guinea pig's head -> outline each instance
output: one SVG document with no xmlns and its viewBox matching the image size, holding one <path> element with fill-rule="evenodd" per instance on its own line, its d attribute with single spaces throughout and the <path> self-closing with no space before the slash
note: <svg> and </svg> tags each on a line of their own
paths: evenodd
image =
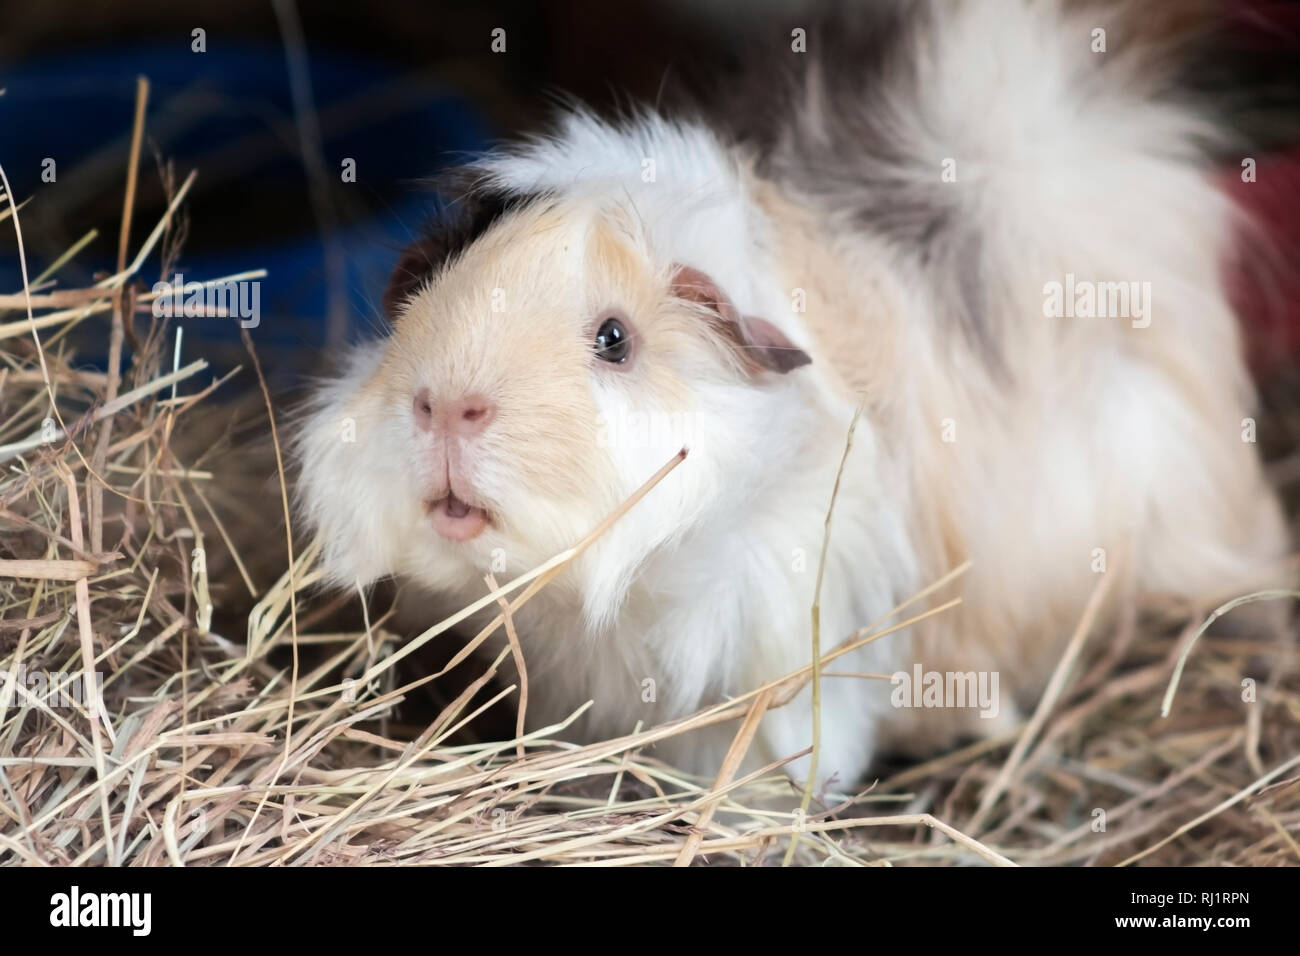
<svg viewBox="0 0 1300 956">
<path fill-rule="evenodd" d="M 679 543 L 690 529 L 737 508 L 783 453 L 778 432 L 808 355 L 771 321 L 744 311 L 706 268 L 655 251 L 631 203 L 549 193 L 528 197 L 488 194 L 465 203 L 458 222 L 439 227 L 406 250 L 383 300 L 394 330 L 388 340 L 361 349 L 344 375 L 323 388 L 300 441 L 301 503 L 324 545 L 327 572 L 338 585 L 399 574 L 438 589 L 481 589 L 488 569 L 502 580 L 528 570 L 580 540 L 685 445 L 690 455 L 553 586 L 572 588 L 591 618 L 608 618 L 640 566 L 652 552 Z"/>
</svg>

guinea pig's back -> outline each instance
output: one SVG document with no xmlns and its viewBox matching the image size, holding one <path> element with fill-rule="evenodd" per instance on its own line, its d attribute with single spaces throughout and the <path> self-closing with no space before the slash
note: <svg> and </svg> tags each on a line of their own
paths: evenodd
<svg viewBox="0 0 1300 956">
<path fill-rule="evenodd" d="M 1169 593 L 1199 600 L 1287 580 L 1279 565 L 1288 543 L 1277 501 L 1263 478 L 1250 420 L 1253 397 L 1220 268 L 1236 224 L 1227 203 L 1208 176 L 1204 144 L 1220 134 L 1166 73 L 1165 38 L 1111 29 L 1112 49 L 1094 52 L 1095 16 L 1043 4 L 1008 15 L 992 6 L 929 3 L 891 8 L 853 69 L 809 58 L 795 72 L 785 107 L 742 133 L 768 183 L 790 284 L 809 290 L 804 322 L 836 389 L 865 393 L 905 474 L 914 535 L 924 563 L 935 576 L 970 558 L 962 608 L 918 630 L 917 654 L 928 662 L 998 669 L 1028 685 L 1041 684 L 1103 573 L 1119 571 L 1124 593 Z"/>
</svg>

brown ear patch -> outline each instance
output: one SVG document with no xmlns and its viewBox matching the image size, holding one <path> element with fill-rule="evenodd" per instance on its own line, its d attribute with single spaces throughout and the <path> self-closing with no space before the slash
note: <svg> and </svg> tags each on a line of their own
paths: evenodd
<svg viewBox="0 0 1300 956">
<path fill-rule="evenodd" d="M 406 247 L 396 265 L 382 297 L 383 310 L 390 321 L 396 321 L 404 311 L 408 299 L 448 262 L 485 233 L 508 212 L 518 208 L 533 197 L 479 189 L 463 193 L 461 198 L 445 207 L 442 214 L 435 219 L 416 240 Z"/>
<path fill-rule="evenodd" d="M 404 308 L 406 302 L 448 258 L 437 232 L 430 231 L 407 246 L 403 251 L 391 275 L 382 297 L 383 312 L 390 321 L 395 321 Z"/>
<path fill-rule="evenodd" d="M 670 291 L 674 297 L 705 307 L 714 318 L 712 326 L 732 346 L 743 365 L 753 373 L 767 371 L 782 374 L 811 363 L 810 355 L 797 347 L 773 322 L 754 316 L 742 315 L 711 277 L 696 268 L 678 264 L 675 268 Z"/>
</svg>

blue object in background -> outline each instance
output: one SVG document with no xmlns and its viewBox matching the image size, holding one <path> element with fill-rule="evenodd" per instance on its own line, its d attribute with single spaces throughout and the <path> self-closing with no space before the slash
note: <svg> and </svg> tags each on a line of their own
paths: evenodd
<svg viewBox="0 0 1300 956">
<path fill-rule="evenodd" d="M 33 197 L 22 213 L 32 277 L 63 249 L 40 249 L 32 230 L 47 213 L 74 239 L 95 223 L 101 236 L 55 276 L 63 288 L 91 283 L 93 271 L 113 271 L 137 74 L 147 76 L 151 87 L 140 173 L 141 187 L 158 183 L 156 156 L 173 162 L 177 185 L 192 168 L 200 175 L 186 204 L 190 227 L 176 267 L 188 281 L 207 280 L 260 268 L 268 270 L 260 289 L 261 321 L 254 334 L 259 346 L 323 346 L 327 311 L 326 246 L 300 146 L 284 50 L 273 46 L 222 47 L 210 42 L 207 53 L 192 53 L 188 45 L 110 48 L 0 68 L 0 157 L 18 200 Z M 489 127 L 483 116 L 451 89 L 379 62 L 310 51 L 311 86 L 323 144 L 321 160 L 336 218 L 329 232 L 344 265 L 343 283 L 353 335 L 378 323 L 380 295 L 400 251 L 434 209 L 432 197 L 416 181 L 485 148 Z M 220 319 L 183 319 L 187 344 L 238 339 L 238 324 Z M 164 212 L 161 195 L 147 206 L 137 202 L 131 240 L 132 255 Z M 0 237 L 0 289 L 7 292 L 22 288 L 11 237 Z M 157 250 L 138 275 L 148 286 L 159 280 L 160 256 Z M 42 160 L 57 158 L 57 182 L 41 182 Z M 356 183 L 342 182 L 343 158 L 355 160 Z"/>
</svg>

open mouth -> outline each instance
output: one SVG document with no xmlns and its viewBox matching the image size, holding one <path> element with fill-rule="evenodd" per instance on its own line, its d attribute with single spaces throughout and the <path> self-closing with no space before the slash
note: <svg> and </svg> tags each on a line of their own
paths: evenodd
<svg viewBox="0 0 1300 956">
<path fill-rule="evenodd" d="M 484 510 L 461 500 L 452 493 L 427 506 L 436 532 L 445 538 L 455 541 L 468 541 L 478 536 L 489 523 L 489 516 Z"/>
</svg>

